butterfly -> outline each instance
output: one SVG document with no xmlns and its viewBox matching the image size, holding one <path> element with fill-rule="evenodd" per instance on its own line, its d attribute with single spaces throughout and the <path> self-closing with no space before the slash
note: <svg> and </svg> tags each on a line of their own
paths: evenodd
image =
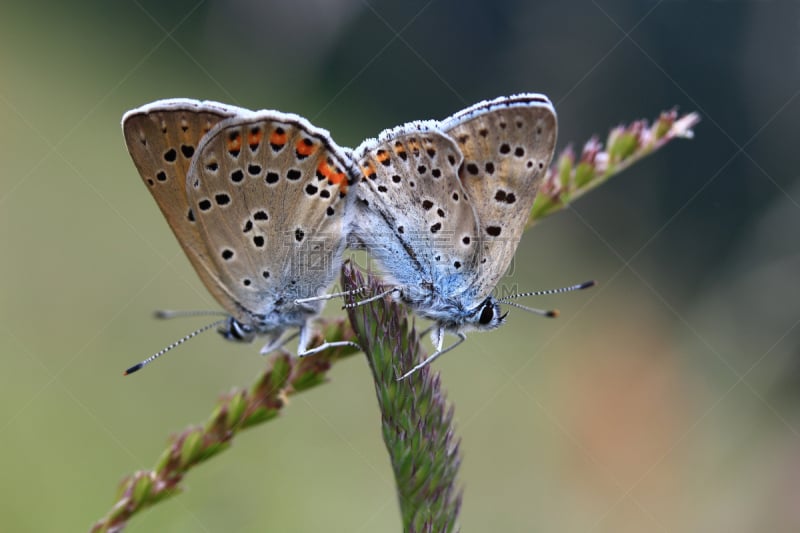
<svg viewBox="0 0 800 533">
<path fill-rule="evenodd" d="M 307 322 L 321 311 L 323 303 L 319 296 L 330 285 L 341 262 L 349 214 L 354 195 L 350 194 L 357 174 L 349 152 L 336 145 L 327 131 L 317 128 L 298 115 L 266 110 L 255 112 L 223 104 L 185 99 L 161 100 L 125 113 L 122 124 L 127 147 L 140 175 L 204 285 L 229 316 L 218 324 L 220 332 L 226 339 L 249 342 L 259 335 L 268 337 L 262 353 L 272 351 L 288 340 L 283 334 L 289 329 L 299 328 L 298 355 L 307 355 L 328 347 L 352 344 L 344 341 L 308 349 L 312 334 Z M 133 373 L 171 347 L 128 369 Z"/>
<path fill-rule="evenodd" d="M 491 295 L 512 261 L 538 189 L 550 163 L 556 143 L 557 119 L 553 106 L 543 94 L 522 94 L 478 103 L 442 121 L 417 121 L 382 132 L 377 139 L 368 139 L 353 151 L 361 171 L 350 241 L 365 247 L 383 268 L 389 288 L 386 292 L 406 304 L 419 315 L 433 321 L 432 338 L 436 352 L 400 377 L 405 378 L 464 341 L 469 329 L 488 330 L 500 326 L 507 315 L 501 312 L 500 303 L 531 309 Z M 444 332 L 456 334 L 458 341 L 443 349 Z M 549 294 L 586 287 L 581 286 L 525 294 Z"/>
</svg>

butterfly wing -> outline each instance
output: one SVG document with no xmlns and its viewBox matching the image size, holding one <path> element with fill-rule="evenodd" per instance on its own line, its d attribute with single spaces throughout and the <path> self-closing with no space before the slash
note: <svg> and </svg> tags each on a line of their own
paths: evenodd
<svg viewBox="0 0 800 533">
<path fill-rule="evenodd" d="M 186 178 L 192 158 L 202 138 L 218 123 L 228 117 L 250 111 L 214 102 L 204 102 L 187 99 L 170 99 L 157 101 L 130 111 L 123 116 L 122 125 L 127 148 L 143 181 L 152 195 L 189 260 L 206 287 L 224 307 L 230 308 L 229 297 L 220 289 L 216 272 L 209 261 L 206 248 L 188 204 L 186 193 Z"/>
<path fill-rule="evenodd" d="M 349 154 L 334 144 L 327 131 L 316 128 L 299 116 L 271 111 L 261 111 L 221 121 L 200 143 L 190 169 L 186 187 L 189 204 L 197 219 L 200 239 L 206 244 L 209 258 L 219 278 L 219 286 L 228 293 L 232 305 L 225 308 L 240 322 L 270 326 L 302 326 L 310 313 L 316 312 L 322 304 L 297 308 L 293 299 L 316 296 L 329 285 L 336 273 L 344 246 L 344 227 L 348 210 L 348 188 L 353 180 L 354 172 Z"/>
<path fill-rule="evenodd" d="M 464 279 L 476 253 L 477 231 L 476 217 L 458 179 L 458 169 L 462 162 L 462 155 L 453 139 L 439 131 L 434 122 L 416 122 L 385 131 L 375 140 L 368 140 L 356 149 L 354 156 L 360 167 L 362 175 L 356 198 L 354 225 L 357 238 L 365 243 L 371 255 L 379 261 L 388 275 L 402 288 L 407 299 L 416 304 L 420 312 L 432 319 L 440 298 L 457 298 L 465 285 Z"/>
<path fill-rule="evenodd" d="M 473 280 L 475 293 L 478 298 L 489 295 L 508 268 L 517 248 L 539 186 L 549 166 L 555 147 L 557 132 L 557 121 L 554 108 L 545 96 L 536 94 L 522 94 L 479 103 L 464 110 L 441 122 L 440 128 L 455 140 L 464 157 L 459 173 L 461 183 L 475 207 L 480 227 L 481 262 Z"/>
</svg>

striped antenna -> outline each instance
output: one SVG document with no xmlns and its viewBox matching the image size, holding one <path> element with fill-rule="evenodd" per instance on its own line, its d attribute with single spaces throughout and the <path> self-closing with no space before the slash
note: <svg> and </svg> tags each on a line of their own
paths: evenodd
<svg viewBox="0 0 800 533">
<path fill-rule="evenodd" d="M 591 280 L 578 284 L 561 288 L 534 291 L 516 294 L 508 296 L 502 299 L 496 300 L 500 303 L 511 304 L 508 300 L 531 296 L 550 295 L 581 290 L 595 286 L 595 281 Z"/>
<path fill-rule="evenodd" d="M 196 336 L 208 330 L 221 325 L 226 322 L 227 318 L 213 322 L 188 334 L 182 338 L 172 343 L 146 359 L 132 366 L 125 371 L 123 375 L 129 375 L 136 372 L 156 359 L 166 353 L 177 347 Z"/>
</svg>

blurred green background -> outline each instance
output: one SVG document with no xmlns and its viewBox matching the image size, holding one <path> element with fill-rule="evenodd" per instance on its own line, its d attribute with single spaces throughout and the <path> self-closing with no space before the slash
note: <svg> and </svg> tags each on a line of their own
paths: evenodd
<svg viewBox="0 0 800 533">
<path fill-rule="evenodd" d="M 597 289 L 527 302 L 563 311 L 556 322 L 512 311 L 507 325 L 495 332 L 471 335 L 465 344 L 436 363 L 455 408 L 463 455 L 463 531 L 705 532 L 800 531 L 800 397 L 799 393 L 800 152 L 797 148 L 800 78 L 799 3 L 783 1 L 389 1 L 378 0 L 126 2 L 11 2 L 0 8 L 0 152 L 4 161 L 0 182 L 0 348 L 4 359 L 0 379 L 0 531 L 84 531 L 109 509 L 122 476 L 154 465 L 170 434 L 205 420 L 220 393 L 251 383 L 264 365 L 256 345 L 234 345 L 208 333 L 135 376 L 122 379 L 122 370 L 203 323 L 205 319 L 159 322 L 150 317 L 155 308 L 203 309 L 215 305 L 191 269 L 129 159 L 118 123 L 124 111 L 158 98 L 189 97 L 301 113 L 348 147 L 406 120 L 443 117 L 482 99 L 524 91 L 544 92 L 554 101 L 560 117 L 560 147 L 673 106 L 702 113 L 695 140 L 674 143 L 527 233 L 517 254 L 513 280 L 522 289 L 547 288 L 595 278 Z M 360 356 L 335 366 L 329 384 L 294 398 L 280 419 L 241 435 L 231 450 L 190 473 L 186 493 L 135 517 L 128 532 L 399 531 L 400 519 L 368 369 Z"/>
</svg>

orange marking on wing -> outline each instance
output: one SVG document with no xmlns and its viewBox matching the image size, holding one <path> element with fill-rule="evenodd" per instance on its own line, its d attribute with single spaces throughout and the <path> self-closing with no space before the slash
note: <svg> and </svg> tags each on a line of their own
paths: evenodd
<svg viewBox="0 0 800 533">
<path fill-rule="evenodd" d="M 321 161 L 316 170 L 325 177 L 330 184 L 338 185 L 343 193 L 346 193 L 348 186 L 347 180 L 344 172 L 337 172 L 325 161 Z"/>
<path fill-rule="evenodd" d="M 277 130 L 272 132 L 270 136 L 270 141 L 269 139 L 270 144 L 275 145 L 281 146 L 285 144 L 287 140 L 287 135 L 284 131 L 278 132 Z"/>
<path fill-rule="evenodd" d="M 378 150 L 376 155 L 378 162 L 383 163 L 390 158 L 389 153 L 384 150 Z"/>
<path fill-rule="evenodd" d="M 317 150 L 318 146 L 314 144 L 308 144 L 305 139 L 300 139 L 296 144 L 296 151 L 298 155 L 306 157 L 312 154 Z"/>
<path fill-rule="evenodd" d="M 365 165 L 361 166 L 361 170 L 364 175 L 371 179 L 376 179 L 376 171 L 374 166 L 371 162 L 367 162 Z"/>
<path fill-rule="evenodd" d="M 241 150 L 241 137 L 237 134 L 236 134 L 228 138 L 227 148 L 229 152 L 233 152 Z"/>
<path fill-rule="evenodd" d="M 257 128 L 258 129 L 251 130 L 248 135 L 248 143 L 251 148 L 257 147 L 261 142 L 263 138 L 263 133 L 261 129 Z"/>
</svg>

